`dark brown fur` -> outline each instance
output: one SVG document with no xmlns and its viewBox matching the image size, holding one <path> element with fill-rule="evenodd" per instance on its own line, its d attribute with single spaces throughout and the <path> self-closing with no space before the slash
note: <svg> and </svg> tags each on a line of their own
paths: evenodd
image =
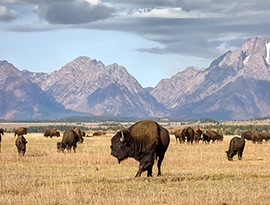
<svg viewBox="0 0 270 205">
<path fill-rule="evenodd" d="M 16 128 L 14 133 L 14 137 L 16 137 L 16 135 L 26 135 L 27 133 L 27 128 L 21 127 L 17 128 Z"/>
<path fill-rule="evenodd" d="M 229 146 L 229 150 L 227 151 L 225 151 L 227 155 L 228 160 L 231 161 L 233 160 L 233 156 L 237 154 L 238 152 L 238 159 L 241 160 L 242 158 L 243 151 L 245 146 L 245 140 L 243 138 L 237 137 L 233 137 L 230 142 Z"/>
<path fill-rule="evenodd" d="M 130 157 L 135 159 L 140 162 L 139 169 L 135 177 L 139 177 L 143 171 L 147 171 L 147 176 L 152 176 L 152 169 L 154 162 L 154 160 L 158 158 L 158 176 L 161 175 L 161 170 L 160 168 L 166 151 L 170 142 L 170 139 L 168 131 L 157 123 L 151 120 L 143 120 L 137 122 L 129 128 L 117 132 L 115 136 L 111 140 L 111 155 L 117 158 L 119 163 L 123 160 Z"/>
<path fill-rule="evenodd" d="M 23 135 L 19 135 L 16 140 L 15 142 L 16 148 L 17 146 L 19 156 L 24 156 L 25 154 L 26 148 L 26 144 L 28 143 L 24 137 Z"/>
<path fill-rule="evenodd" d="M 176 141 L 177 144 L 177 138 L 179 141 L 179 143 L 185 143 L 185 136 L 182 136 L 183 129 L 179 129 L 175 131 L 175 135 Z"/>
<path fill-rule="evenodd" d="M 46 129 L 44 132 L 44 137 L 48 137 L 52 138 L 53 136 L 60 137 L 60 135 L 59 131 L 58 131 L 54 128 L 52 129 Z"/>
<path fill-rule="evenodd" d="M 64 152 L 64 151 L 66 148 L 69 152 L 73 146 L 74 153 L 76 153 L 77 143 L 80 140 L 79 137 L 75 131 L 71 129 L 67 129 L 63 134 L 63 136 L 62 141 L 57 143 L 57 147 L 58 153 L 59 151 Z"/>
<path fill-rule="evenodd" d="M 185 137 L 187 140 L 187 142 L 193 144 L 195 132 L 194 131 L 191 127 L 190 127 L 183 129 L 182 135 L 184 135 L 181 137 Z"/>
<path fill-rule="evenodd" d="M 216 131 L 211 130 L 207 130 L 206 133 L 203 134 L 203 140 L 204 142 L 208 142 L 209 143 L 212 139 L 212 142 L 215 142 L 219 137 L 218 138 L 218 133 L 214 132 Z"/>
<path fill-rule="evenodd" d="M 255 130 L 249 130 L 247 131 L 246 131 L 241 134 L 241 136 L 243 139 L 250 140 L 254 143 L 261 143 L 261 142 L 258 132 Z"/>
</svg>

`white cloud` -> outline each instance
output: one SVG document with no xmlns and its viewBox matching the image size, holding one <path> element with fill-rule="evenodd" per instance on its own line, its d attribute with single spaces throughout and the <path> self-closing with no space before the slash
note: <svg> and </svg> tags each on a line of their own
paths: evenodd
<svg viewBox="0 0 270 205">
<path fill-rule="evenodd" d="M 13 20 L 17 18 L 18 17 L 18 13 L 13 10 L 8 10 L 5 6 L 1 6 L 0 4 L 0 21 L 3 21 L 8 22 Z"/>
</svg>

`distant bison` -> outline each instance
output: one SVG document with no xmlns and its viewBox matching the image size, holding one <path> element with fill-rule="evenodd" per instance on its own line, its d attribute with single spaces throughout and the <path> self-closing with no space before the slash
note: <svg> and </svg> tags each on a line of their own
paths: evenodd
<svg viewBox="0 0 270 205">
<path fill-rule="evenodd" d="M 79 128 L 75 128 L 74 130 L 77 135 L 78 135 L 79 139 L 78 143 L 83 143 L 84 140 L 82 136 L 81 130 Z"/>
<path fill-rule="evenodd" d="M 99 136 L 106 135 L 106 132 L 102 131 L 96 131 L 98 132 L 94 132 L 93 135 L 94 136 Z"/>
<path fill-rule="evenodd" d="M 147 177 L 152 176 L 152 169 L 155 159 L 159 158 L 158 159 L 158 165 L 157 163 L 158 171 L 158 176 L 162 175 L 161 174 L 161 164 L 164 158 L 165 153 L 170 143 L 170 139 L 168 130 L 161 126 L 157 123 L 151 120 L 143 120 L 137 122 L 129 128 L 119 131 L 112 137 L 111 142 L 111 155 L 117 158 L 119 163 L 125 159 L 130 157 L 140 162 L 139 169 L 135 177 L 140 177 L 143 171 L 147 171 Z"/>
<path fill-rule="evenodd" d="M 77 143 L 82 141 L 82 137 L 81 139 L 78 134 L 73 130 L 71 129 L 67 129 L 63 134 L 63 136 L 62 141 L 57 143 L 57 150 L 60 151 L 64 152 L 64 149 L 67 149 L 69 152 L 73 146 L 74 153 L 76 153 Z"/>
<path fill-rule="evenodd" d="M 237 137 L 233 137 L 230 142 L 229 146 L 229 150 L 227 151 L 225 151 L 227 155 L 228 160 L 231 161 L 233 160 L 233 156 L 237 154 L 235 153 L 238 153 L 238 159 L 241 160 L 242 158 L 243 151 L 245 146 L 245 140 L 243 138 Z"/>
<path fill-rule="evenodd" d="M 223 141 L 223 137 L 224 138 L 222 133 L 217 133 L 217 141 Z"/>
<path fill-rule="evenodd" d="M 261 140 L 257 131 L 255 130 L 249 130 L 244 132 L 241 134 L 241 136 L 242 138 L 247 140 L 251 140 L 253 143 L 258 142 L 256 143 L 261 143 Z"/>
<path fill-rule="evenodd" d="M 27 128 L 21 127 L 17 128 L 16 128 L 14 133 L 14 137 L 16 137 L 16 135 L 26 135 L 27 133 Z"/>
<path fill-rule="evenodd" d="M 28 143 L 24 137 L 23 135 L 19 135 L 16 140 L 15 142 L 16 148 L 17 146 L 19 156 L 24 156 L 25 154 L 26 148 L 26 144 Z"/>
<path fill-rule="evenodd" d="M 183 137 L 185 137 L 187 140 L 187 142 L 193 144 L 195 132 L 194 131 L 191 127 L 189 127 L 184 129 L 183 129 L 182 133 Z"/>
<path fill-rule="evenodd" d="M 186 136 L 182 135 L 183 129 L 179 129 L 175 131 L 176 144 L 177 142 L 177 138 L 179 141 L 179 143 L 185 143 L 185 137 Z"/>
<path fill-rule="evenodd" d="M 46 129 L 44 132 L 44 137 L 48 137 L 52 138 L 53 136 L 60 137 L 60 135 L 59 131 L 58 131 L 54 128 L 52 129 Z"/>
<path fill-rule="evenodd" d="M 267 143 L 268 140 L 270 140 L 270 133 L 259 133 L 259 138 L 261 139 L 258 139 L 262 142 L 264 139 Z"/>
<path fill-rule="evenodd" d="M 195 133 L 194 138 L 194 142 L 196 143 L 200 143 L 198 142 L 203 139 L 201 137 L 202 133 L 202 130 L 198 127 L 196 127 L 193 129 Z"/>
<path fill-rule="evenodd" d="M 212 141 L 213 142 L 214 142 L 220 138 L 222 137 L 217 135 L 219 134 L 218 133 L 212 130 L 207 130 L 206 133 L 203 134 L 203 141 L 206 142 L 210 143 L 211 139 Z"/>
<path fill-rule="evenodd" d="M 0 151 L 1 153 L 1 142 L 2 136 L 1 135 L 4 135 L 4 129 L 0 128 Z"/>
<path fill-rule="evenodd" d="M 83 137 L 87 136 L 86 135 L 85 131 L 81 131 L 82 138 Z"/>
</svg>

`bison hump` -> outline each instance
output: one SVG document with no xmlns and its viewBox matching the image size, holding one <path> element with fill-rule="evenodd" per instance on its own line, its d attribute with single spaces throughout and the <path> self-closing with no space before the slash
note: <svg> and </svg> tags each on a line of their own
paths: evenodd
<svg viewBox="0 0 270 205">
<path fill-rule="evenodd" d="M 139 121 L 129 128 L 130 132 L 130 135 L 134 138 L 138 139 L 141 142 L 147 144 L 156 144 L 157 146 L 159 139 L 159 131 L 157 123 L 151 120 L 142 120 L 144 121 Z"/>
</svg>

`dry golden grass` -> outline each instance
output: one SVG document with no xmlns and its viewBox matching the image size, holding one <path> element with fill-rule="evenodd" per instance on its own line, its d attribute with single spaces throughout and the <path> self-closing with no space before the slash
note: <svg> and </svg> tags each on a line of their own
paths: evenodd
<svg viewBox="0 0 270 205">
<path fill-rule="evenodd" d="M 225 154 L 232 136 L 225 136 L 224 141 L 211 144 L 182 145 L 176 144 L 174 136 L 171 136 L 171 142 L 162 165 L 162 177 L 157 177 L 156 162 L 153 170 L 154 177 L 147 178 L 145 172 L 141 178 L 134 178 L 140 164 L 132 159 L 126 160 L 119 165 L 116 158 L 110 156 L 110 142 L 111 136 L 107 136 L 92 138 L 85 138 L 84 144 L 78 144 L 77 153 L 57 153 L 56 144 L 62 138 L 44 138 L 42 134 L 29 134 L 25 136 L 28 141 L 25 157 L 19 157 L 17 151 L 13 134 L 6 133 L 2 138 L 2 151 L 0 155 L 0 204 L 131 204 L 238 204 L 270 204 L 270 142 L 259 145 L 247 142 L 243 155 L 243 160 L 239 161 L 235 155 L 234 161 L 228 161 Z"/>
</svg>

